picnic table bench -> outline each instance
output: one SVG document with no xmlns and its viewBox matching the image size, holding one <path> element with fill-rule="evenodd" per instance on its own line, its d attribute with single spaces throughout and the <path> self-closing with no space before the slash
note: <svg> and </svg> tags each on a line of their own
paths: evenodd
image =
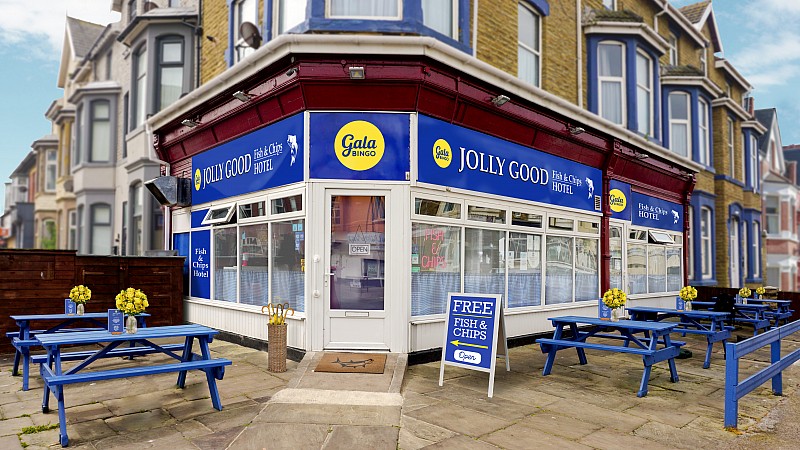
<svg viewBox="0 0 800 450">
<path fill-rule="evenodd" d="M 36 336 L 40 334 L 86 331 L 99 331 L 107 329 L 108 313 L 87 313 L 82 315 L 52 314 L 14 315 L 9 317 L 17 323 L 20 330 L 6 333 L 15 349 L 14 363 L 12 370 L 13 377 L 19 375 L 19 365 L 21 359 L 23 366 L 23 391 L 27 391 L 29 387 L 30 348 L 39 346 Z M 50 323 L 54 325 L 49 328 L 31 330 L 31 322 L 40 323 Z M 136 317 L 140 327 L 146 327 L 145 318 L 150 316 L 145 313 Z M 94 326 L 79 328 L 68 328 L 77 323 L 82 323 Z"/>
<path fill-rule="evenodd" d="M 781 321 L 783 321 L 785 325 L 789 323 L 794 311 L 791 307 L 792 302 L 790 300 L 770 299 L 748 299 L 746 300 L 751 303 L 767 305 L 770 309 L 764 312 L 764 316 L 774 321 L 773 324 L 773 328 L 781 325 Z"/>
<path fill-rule="evenodd" d="M 51 391 L 58 403 L 60 444 L 66 448 L 69 442 L 66 426 L 64 386 L 72 384 L 173 372 L 178 372 L 177 387 L 185 388 L 186 373 L 190 370 L 200 370 L 205 372 L 213 407 L 218 410 L 223 410 L 216 382 L 224 377 L 224 367 L 232 363 L 229 359 L 211 357 L 209 345 L 217 331 L 201 325 L 171 326 L 144 328 L 133 334 L 112 334 L 107 331 L 68 332 L 40 334 L 35 337 L 48 353 L 40 365 L 40 371 L 45 385 L 41 411 L 48 412 Z M 159 353 L 171 357 L 170 361 L 145 365 L 138 360 L 130 361 L 128 367 L 87 371 L 97 360 L 111 356 L 125 356 L 128 351 L 136 354 Z M 106 344 L 102 349 L 62 353 L 62 347 L 70 345 L 89 345 Z M 184 338 L 184 344 L 157 345 L 153 340 L 163 338 Z M 75 367 L 64 368 L 62 362 L 81 360 Z M 195 338 L 199 342 L 200 354 L 194 353 L 192 349 Z M 136 344 L 134 348 L 118 348 L 127 343 Z M 180 356 L 172 350 L 176 348 L 182 349 Z"/>
<path fill-rule="evenodd" d="M 642 355 L 644 369 L 637 397 L 647 396 L 650 373 L 653 364 L 663 361 L 668 361 L 671 382 L 679 381 L 674 359 L 678 355 L 680 343 L 673 343 L 670 338 L 670 334 L 679 324 L 630 320 L 622 320 L 615 322 L 603 320 L 596 317 L 567 316 L 549 318 L 555 329 L 553 338 L 541 338 L 536 341 L 541 347 L 542 352 L 548 354 L 543 371 L 544 377 L 550 374 L 558 351 L 569 348 L 575 348 L 581 365 L 587 364 L 585 349 Z M 590 338 L 603 338 L 618 342 L 622 341 L 623 345 L 614 345 L 586 341 Z M 564 327 L 570 328 L 571 336 L 564 336 Z M 579 329 L 579 326 L 589 326 L 589 329 Z M 608 334 L 610 330 L 619 334 Z M 643 334 L 643 337 L 638 337 L 634 334 Z"/>
<path fill-rule="evenodd" d="M 707 340 L 707 349 L 703 366 L 706 369 L 710 367 L 710 360 L 714 343 L 722 341 L 724 347 L 726 340 L 730 339 L 732 327 L 725 326 L 724 321 L 728 319 L 729 314 L 725 312 L 711 311 L 693 311 L 678 310 L 671 308 L 649 307 L 627 307 L 626 310 L 634 320 L 644 320 L 661 321 L 668 318 L 679 318 L 678 326 L 673 331 L 677 333 L 704 335 Z"/>
<path fill-rule="evenodd" d="M 763 304 L 749 303 L 735 303 L 734 308 L 733 317 L 734 323 L 746 323 L 753 326 L 754 330 L 754 336 L 758 334 L 760 329 L 765 331 L 771 327 L 770 319 L 763 314 L 771 309 L 769 306 Z M 696 301 L 692 301 L 693 308 L 712 310 L 716 302 Z"/>
</svg>

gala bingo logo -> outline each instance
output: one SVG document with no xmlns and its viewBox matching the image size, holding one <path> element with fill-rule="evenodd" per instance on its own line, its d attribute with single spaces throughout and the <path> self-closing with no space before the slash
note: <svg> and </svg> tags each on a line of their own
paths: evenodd
<svg viewBox="0 0 800 450">
<path fill-rule="evenodd" d="M 619 213 L 625 210 L 627 204 L 627 200 L 625 194 L 621 190 L 617 189 L 613 189 L 609 191 L 609 205 L 612 211 Z"/>
<path fill-rule="evenodd" d="M 384 137 L 378 127 L 368 121 L 356 120 L 343 125 L 335 137 L 334 148 L 337 159 L 350 170 L 361 171 L 369 170 L 379 163 L 384 155 L 385 145 Z"/>
<path fill-rule="evenodd" d="M 194 185 L 196 190 L 199 191 L 202 183 L 202 177 L 200 169 L 199 168 L 195 170 L 194 181 Z"/>
<path fill-rule="evenodd" d="M 448 168 L 452 160 L 453 154 L 451 148 L 449 144 L 445 139 L 439 139 L 434 142 L 433 148 L 433 157 L 436 164 L 441 168 Z"/>
</svg>

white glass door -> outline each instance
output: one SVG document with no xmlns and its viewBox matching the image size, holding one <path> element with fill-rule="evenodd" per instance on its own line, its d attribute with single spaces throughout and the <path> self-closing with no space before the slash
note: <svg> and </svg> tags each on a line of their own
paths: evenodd
<svg viewBox="0 0 800 450">
<path fill-rule="evenodd" d="M 733 288 L 740 288 L 740 269 L 742 262 L 740 256 L 739 225 L 739 220 L 735 218 L 731 218 L 730 241 L 730 271 L 731 277 L 730 286 Z"/>
</svg>

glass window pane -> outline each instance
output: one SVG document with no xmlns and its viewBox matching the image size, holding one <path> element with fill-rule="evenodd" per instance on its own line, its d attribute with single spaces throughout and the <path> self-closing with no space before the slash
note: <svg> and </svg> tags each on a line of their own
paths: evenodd
<svg viewBox="0 0 800 450">
<path fill-rule="evenodd" d="M 573 238 L 565 237 L 548 236 L 546 239 L 546 270 L 545 293 L 545 303 L 549 305 L 573 302 Z"/>
<path fill-rule="evenodd" d="M 257 202 L 249 203 L 239 205 L 239 218 L 241 219 L 258 217 L 262 217 L 266 216 L 266 202 L 262 201 Z"/>
<path fill-rule="evenodd" d="M 684 120 L 688 120 L 688 95 L 681 93 L 673 93 L 669 95 L 669 99 L 670 115 L 671 119 Z"/>
<path fill-rule="evenodd" d="M 109 119 L 109 103 L 104 101 L 100 102 L 96 102 L 92 103 L 93 115 L 93 119 L 97 120 L 98 119 Z"/>
<path fill-rule="evenodd" d="M 622 83 L 614 81 L 601 81 L 601 101 L 602 107 L 601 116 L 606 119 L 614 123 L 621 124 L 623 119 L 622 114 Z"/>
<path fill-rule="evenodd" d="M 465 233 L 465 260 L 464 293 L 505 294 L 505 232 L 497 230 L 490 230 L 466 228 Z"/>
<path fill-rule="evenodd" d="M 423 21 L 424 25 L 436 31 L 449 37 L 453 37 L 453 0 L 422 0 L 422 7 Z"/>
<path fill-rule="evenodd" d="M 648 274 L 648 280 L 647 284 L 649 293 L 666 292 L 666 264 L 665 247 L 661 246 L 649 246 L 648 251 L 648 258 L 647 262 Z"/>
<path fill-rule="evenodd" d="M 637 79 L 636 81 L 638 85 L 648 88 L 650 88 L 652 82 L 650 72 L 650 59 L 642 55 L 637 53 L 636 66 L 636 73 Z"/>
<path fill-rule="evenodd" d="M 647 264 L 646 245 L 632 244 L 629 243 L 627 253 L 628 277 L 628 290 L 629 294 L 639 294 L 647 292 Z"/>
<path fill-rule="evenodd" d="M 639 87 L 637 90 L 637 112 L 638 132 L 649 135 L 652 131 L 650 127 L 651 120 L 650 113 L 652 107 L 650 103 L 650 92 Z"/>
<path fill-rule="evenodd" d="M 614 44 L 601 44 L 598 46 L 599 74 L 601 76 L 622 77 L 622 46 Z"/>
<path fill-rule="evenodd" d="M 162 67 L 160 75 L 160 99 L 159 108 L 162 109 L 178 100 L 182 94 L 183 76 L 183 67 Z"/>
<path fill-rule="evenodd" d="M 541 305 L 541 295 L 542 281 L 541 277 L 542 267 L 542 236 L 512 232 L 509 236 L 508 255 L 508 307 L 536 306 Z"/>
<path fill-rule="evenodd" d="M 164 42 L 161 47 L 162 51 L 161 58 L 162 63 L 179 63 L 183 61 L 182 46 L 183 48 L 182 42 Z"/>
<path fill-rule="evenodd" d="M 240 230 L 241 243 L 239 250 L 241 269 L 240 282 L 240 302 L 245 304 L 261 306 L 269 303 L 268 294 L 269 285 L 268 272 L 268 241 L 269 235 L 268 224 L 256 224 L 258 225 L 242 226 Z"/>
<path fill-rule="evenodd" d="M 594 222 L 584 221 L 578 220 L 578 227 L 577 231 L 583 233 L 599 234 L 599 222 Z"/>
<path fill-rule="evenodd" d="M 541 228 L 543 225 L 543 216 L 540 214 L 536 214 L 517 212 L 512 212 L 512 225 L 528 227 Z"/>
<path fill-rule="evenodd" d="M 609 245 L 610 253 L 610 288 L 614 288 L 623 289 L 622 282 L 622 238 L 620 228 L 611 226 L 610 231 Z"/>
<path fill-rule="evenodd" d="M 359 1 L 347 0 L 330 0 L 330 8 L 331 16 L 360 17 L 399 17 L 398 0 L 363 0 Z"/>
<path fill-rule="evenodd" d="M 305 285 L 305 233 L 304 220 L 295 220 L 291 221 L 272 223 L 272 271 L 271 282 L 272 302 L 278 304 L 289 303 L 290 307 L 297 311 L 305 311 L 304 289 Z"/>
<path fill-rule="evenodd" d="M 460 262 L 461 246 L 461 232 L 459 227 L 412 223 L 412 253 L 411 257 L 412 267 L 412 316 L 435 314 L 442 314 L 446 311 L 447 292 L 461 292 L 461 266 Z"/>
<path fill-rule="evenodd" d="M 525 81 L 536 86 L 539 86 L 539 56 L 530 50 L 522 46 L 518 46 L 518 77 Z"/>
<path fill-rule="evenodd" d="M 468 206 L 468 219 L 470 220 L 491 223 L 505 223 L 506 210 L 475 206 Z"/>
<path fill-rule="evenodd" d="M 570 219 L 561 218 L 555 217 L 549 217 L 549 229 L 556 230 L 562 230 L 566 231 L 569 230 L 573 230 L 574 226 L 574 220 Z"/>
<path fill-rule="evenodd" d="M 683 274 L 681 269 L 682 251 L 680 247 L 666 247 L 666 254 L 667 276 L 667 291 L 679 291 L 682 286 Z"/>
<path fill-rule="evenodd" d="M 461 204 L 438 200 L 425 199 L 421 198 L 417 198 L 415 201 L 415 214 L 422 215 L 451 218 L 456 219 L 460 218 L 461 216 L 460 212 Z"/>
<path fill-rule="evenodd" d="M 237 248 L 237 234 L 236 227 L 228 227 L 230 228 L 217 229 L 213 230 L 214 250 L 214 299 L 219 301 L 236 302 L 237 258 L 238 253 Z"/>
<path fill-rule="evenodd" d="M 306 20 L 306 14 L 307 0 L 281 0 L 279 8 L 280 10 L 279 33 L 283 33 Z"/>
<path fill-rule="evenodd" d="M 688 156 L 688 124 L 682 123 L 671 123 L 670 127 L 671 135 L 670 147 L 672 151 L 679 155 L 684 156 Z"/>
<path fill-rule="evenodd" d="M 291 196 L 278 199 L 271 200 L 271 208 L 272 214 L 277 214 L 302 211 L 303 207 L 302 200 L 302 194 Z"/>
<path fill-rule="evenodd" d="M 577 238 L 575 244 L 576 244 L 575 257 L 575 301 L 581 301 L 597 299 L 599 296 L 599 240 L 595 239 L 581 238 Z"/>
<path fill-rule="evenodd" d="M 110 155 L 110 144 L 111 136 L 110 121 L 107 119 L 103 120 L 96 120 L 92 122 L 91 138 L 90 161 L 97 162 L 102 162 L 109 161 Z"/>
<path fill-rule="evenodd" d="M 518 41 L 535 51 L 539 51 L 539 25 L 538 16 L 530 9 L 519 3 L 518 6 Z"/>
</svg>

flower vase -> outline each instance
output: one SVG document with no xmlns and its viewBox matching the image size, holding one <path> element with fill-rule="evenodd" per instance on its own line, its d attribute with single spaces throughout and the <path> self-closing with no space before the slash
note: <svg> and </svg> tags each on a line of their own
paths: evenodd
<svg viewBox="0 0 800 450">
<path fill-rule="evenodd" d="M 138 329 L 138 325 L 137 321 L 136 316 L 130 315 L 128 315 L 126 319 L 126 333 L 130 334 L 134 334 L 137 333 Z"/>
<path fill-rule="evenodd" d="M 684 306 L 685 311 L 692 311 L 691 301 L 685 301 L 685 308 Z"/>
<path fill-rule="evenodd" d="M 621 308 L 615 308 L 611 310 L 611 315 L 610 320 L 613 322 L 617 322 L 621 319 L 622 313 Z"/>
<path fill-rule="evenodd" d="M 85 308 L 83 303 L 78 303 L 76 307 L 76 313 L 79 317 L 80 316 L 84 315 L 84 312 Z"/>
</svg>

